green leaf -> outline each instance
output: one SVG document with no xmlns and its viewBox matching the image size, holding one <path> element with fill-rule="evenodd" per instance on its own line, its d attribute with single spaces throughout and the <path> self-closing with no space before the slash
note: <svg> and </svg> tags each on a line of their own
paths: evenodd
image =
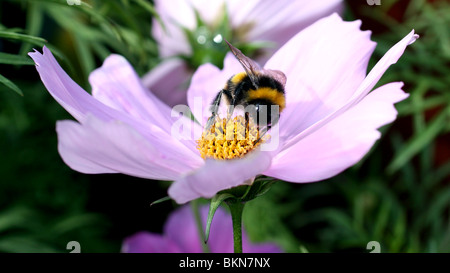
<svg viewBox="0 0 450 273">
<path fill-rule="evenodd" d="M 222 193 L 214 196 L 211 200 L 208 215 L 206 227 L 205 236 L 205 243 L 208 241 L 212 220 L 216 211 L 220 205 L 223 201 L 230 198 L 234 198 L 234 196 L 228 193 Z"/>
<path fill-rule="evenodd" d="M 241 197 L 242 201 L 249 201 L 266 193 L 277 180 L 270 178 L 272 179 L 268 179 L 258 180 L 254 181 L 251 186 L 248 187 L 248 189 L 242 198 Z"/>
<path fill-rule="evenodd" d="M 0 52 L 0 63 L 2 64 L 21 65 L 34 65 L 34 62 L 28 57 L 23 56 L 19 55 L 6 53 Z"/>
<path fill-rule="evenodd" d="M 420 134 L 416 134 L 412 139 L 408 141 L 405 145 L 394 158 L 387 168 L 388 173 L 392 174 L 397 171 L 407 162 L 427 145 L 431 143 L 436 136 L 445 128 L 450 111 L 450 106 L 440 112 L 438 116 L 434 118 L 431 122 Z"/>
<path fill-rule="evenodd" d="M 426 216 L 426 221 L 430 224 L 434 224 L 433 219 L 438 219 L 442 217 L 443 214 L 444 216 L 446 211 L 450 206 L 450 188 L 446 188 L 446 189 L 440 192 L 433 197 L 433 199 L 430 204 L 428 204 Z"/>
<path fill-rule="evenodd" d="M 302 253 L 309 253 L 308 249 L 303 245 L 300 245 L 299 248 L 299 252 Z"/>
<path fill-rule="evenodd" d="M 387 227 L 388 229 L 390 212 L 392 209 L 392 204 L 390 199 L 387 199 L 382 202 L 378 211 L 377 217 L 375 218 L 373 230 L 373 235 L 377 238 L 382 238 L 383 234 L 385 234 Z"/>
<path fill-rule="evenodd" d="M 41 46 L 45 44 L 47 42 L 45 39 L 38 37 L 30 35 L 22 34 L 17 33 L 8 31 L 0 31 L 0 38 L 10 39 L 14 40 L 18 40 L 24 42 L 28 42 L 32 44 Z"/>
<path fill-rule="evenodd" d="M 193 212 L 197 228 L 198 233 L 200 237 L 200 243 L 202 247 L 203 253 L 209 253 L 211 252 L 207 244 L 206 245 L 205 233 L 203 228 L 203 224 L 202 217 L 200 212 L 199 205 L 200 199 L 195 199 L 197 200 L 194 200 L 190 203 L 192 211 Z"/>
<path fill-rule="evenodd" d="M 88 42 L 78 35 L 74 35 L 75 44 L 75 48 L 78 56 L 80 60 L 81 65 L 86 78 L 89 76 L 90 72 L 92 72 L 95 68 L 95 63 L 94 56 L 91 54 L 90 45 Z"/>
<path fill-rule="evenodd" d="M 17 85 L 16 85 L 8 79 L 4 77 L 4 76 L 0 74 L 0 83 L 1 83 L 8 87 L 20 95 L 23 96 L 23 93 Z"/>
<path fill-rule="evenodd" d="M 159 16 L 157 12 L 153 6 L 148 2 L 144 0 L 135 0 L 136 3 L 143 8 L 149 12 L 152 16 L 156 17 L 157 20 L 160 20 Z"/>
<path fill-rule="evenodd" d="M 7 209 L 0 213 L 0 232 L 5 232 L 13 228 L 22 226 L 26 226 L 27 222 L 30 218 L 30 211 L 25 208 L 17 207 L 13 208 Z"/>
<path fill-rule="evenodd" d="M 37 37 L 40 34 L 42 27 L 44 15 L 40 4 L 36 3 L 29 3 L 29 7 L 27 12 L 26 29 L 26 33 L 29 35 Z M 24 55 L 31 50 L 32 46 L 30 43 L 23 43 L 20 48 L 19 55 Z"/>
<path fill-rule="evenodd" d="M 443 181 L 445 178 L 450 176 L 450 161 L 447 161 L 446 163 L 430 172 L 424 180 L 424 185 L 426 189 L 430 189 L 441 181 Z"/>
<path fill-rule="evenodd" d="M 0 252 L 17 253 L 53 253 L 62 252 L 62 250 L 56 248 L 48 244 L 40 242 L 34 238 L 27 237 L 14 235 L 15 236 L 3 236 L 0 240 Z"/>
<path fill-rule="evenodd" d="M 161 198 L 151 203 L 150 206 L 152 206 L 156 204 L 162 203 L 162 202 L 171 200 L 172 199 L 168 196 Z"/>
<path fill-rule="evenodd" d="M 435 95 L 428 98 L 424 98 L 421 105 L 412 105 L 409 101 L 405 101 L 405 103 L 400 103 L 396 106 L 399 114 L 399 116 L 405 116 L 417 113 L 421 113 L 429 109 L 435 108 L 443 104 L 445 104 L 445 101 L 448 100 L 448 97 L 444 95 Z"/>
<path fill-rule="evenodd" d="M 87 227 L 97 225 L 102 223 L 101 216 L 96 214 L 90 213 L 83 213 L 81 214 L 73 215 L 64 218 L 49 229 L 49 232 L 55 236 L 60 236 L 63 234 L 68 234 L 77 230 L 81 230 Z"/>
</svg>

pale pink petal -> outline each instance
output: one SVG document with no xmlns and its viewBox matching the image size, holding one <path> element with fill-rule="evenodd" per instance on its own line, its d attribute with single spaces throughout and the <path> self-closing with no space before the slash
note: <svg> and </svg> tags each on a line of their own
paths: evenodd
<svg viewBox="0 0 450 273">
<path fill-rule="evenodd" d="M 95 99 L 71 79 L 67 74 L 59 65 L 48 48 L 43 46 L 43 55 L 37 51 L 28 54 L 36 64 L 36 68 L 44 84 L 49 92 L 55 99 L 62 106 L 76 119 L 81 122 L 85 119 L 87 114 L 90 113 L 104 120 L 110 120 L 123 115 L 118 111 L 107 106 Z"/>
<path fill-rule="evenodd" d="M 156 40 L 158 44 L 158 48 L 159 56 L 163 58 L 180 55 L 189 56 L 191 53 L 191 48 L 189 43 L 184 33 L 181 28 L 176 25 L 172 23 L 167 22 L 164 28 L 160 25 L 159 21 L 153 19 L 152 32 L 152 36 Z"/>
<path fill-rule="evenodd" d="M 233 28 L 238 30 L 245 27 L 251 27 L 246 36 L 246 41 L 268 41 L 274 43 L 275 47 L 267 51 L 268 56 L 275 51 L 297 33 L 317 20 L 336 12 L 341 12 L 343 8 L 343 4 L 342 0 L 311 1 L 305 0 L 283 0 L 279 1 L 265 0 L 250 0 L 245 2 L 237 0 L 238 1 L 227 1 L 229 8 L 230 20 Z"/>
<path fill-rule="evenodd" d="M 111 107 L 93 97 L 79 86 L 64 72 L 48 49 L 44 46 L 42 55 L 37 51 L 29 54 L 36 63 L 36 68 L 44 84 L 49 92 L 55 99 L 60 104 L 81 123 L 84 123 L 89 114 L 105 122 L 120 121 L 128 125 L 145 137 L 151 139 L 155 134 L 153 127 L 158 126 L 163 133 L 161 136 L 172 142 L 173 149 L 178 151 L 198 164 L 201 160 L 196 147 L 194 139 L 177 139 L 171 136 L 174 122 L 190 127 L 195 131 L 198 126 L 189 119 L 177 116 L 171 118 L 171 112 L 166 111 L 170 109 L 150 94 L 145 94 L 143 90 L 127 62 L 119 56 L 113 56 L 107 60 L 104 67 L 94 72 L 95 75 L 91 78 L 95 84 L 94 88 L 101 99 Z M 155 108 L 148 109 L 147 121 L 136 116 L 128 102 L 132 102 L 143 112 L 142 105 Z M 109 71 L 124 81 L 119 83 L 114 77 L 105 74 L 104 71 Z M 142 100 L 136 101 L 132 95 L 140 96 Z M 130 77 L 123 79 L 121 72 Z M 150 117 L 152 114 L 159 119 Z M 180 137 L 186 137 L 183 132 Z M 109 81 L 116 83 L 111 85 Z M 99 83 L 103 87 L 98 87 Z M 120 68 L 123 64 L 124 69 Z"/>
<path fill-rule="evenodd" d="M 207 24 L 212 26 L 213 25 L 219 23 L 218 20 L 223 18 L 224 15 L 227 10 L 227 6 L 230 1 L 228 0 L 217 0 L 213 1 L 207 0 L 188 0 L 191 2 L 191 6 L 199 13 L 201 19 Z M 233 14 L 228 13 L 228 17 L 232 17 Z"/>
<path fill-rule="evenodd" d="M 196 142 L 192 138 L 192 132 L 201 131 L 201 127 L 190 119 L 184 116 L 178 116 L 172 117 L 172 110 L 169 106 L 162 102 L 151 92 L 143 87 L 141 80 L 126 59 L 118 55 L 112 55 L 107 58 L 102 66 L 91 73 L 89 79 L 92 86 L 93 97 L 105 104 L 126 114 L 131 116 L 134 120 L 128 121 L 122 117 L 116 117 L 116 119 L 126 120 L 146 136 L 147 124 L 155 125 L 161 128 L 166 133 L 171 135 L 174 122 L 181 123 L 193 130 L 187 133 L 182 140 L 178 139 L 173 139 L 174 143 L 179 141 L 186 146 L 197 156 Z M 183 76 L 175 74 L 174 77 Z M 171 78 L 166 81 L 173 82 Z M 178 146 L 179 142 L 173 145 Z"/>
<path fill-rule="evenodd" d="M 403 53 L 407 46 L 411 44 L 419 37 L 413 30 L 400 41 L 390 49 L 374 67 L 348 100 L 342 107 L 338 108 L 322 118 L 317 120 L 315 123 L 304 130 L 299 130 L 301 129 L 292 124 L 283 128 L 289 131 L 288 135 L 293 136 L 288 142 L 285 142 L 283 149 L 287 149 L 305 137 L 324 126 L 328 122 L 348 109 L 357 103 L 369 93 L 390 65 L 396 63 Z M 280 117 L 280 125 L 282 123 Z M 340 90 L 336 92 L 343 92 Z M 292 118 L 295 122 L 295 118 Z"/>
<path fill-rule="evenodd" d="M 173 212 L 170 216 L 164 227 L 164 231 L 168 238 L 177 243 L 177 244 L 183 252 L 197 253 L 202 252 L 202 242 L 200 238 L 198 228 L 193 211 L 193 209 L 190 205 L 185 205 Z M 234 249 L 233 236 L 233 230 L 232 226 L 231 215 L 225 212 L 225 208 L 219 207 L 214 216 L 211 224 L 210 233 L 207 245 L 212 253 L 232 253 Z M 202 222 L 202 229 L 206 227 L 209 206 L 200 206 L 199 211 Z M 248 241 L 244 230 L 243 235 L 243 241 L 248 244 Z"/>
<path fill-rule="evenodd" d="M 151 90 L 160 100 L 171 107 L 180 104 L 187 105 L 187 95 L 186 91 L 189 86 L 190 79 L 193 73 L 184 60 L 176 58 L 171 58 L 162 62 L 145 75 L 142 79 L 144 86 Z"/>
<path fill-rule="evenodd" d="M 265 68 L 282 70 L 287 75 L 286 94 L 286 109 L 282 112 L 280 120 L 280 136 L 285 137 L 295 136 L 322 118 L 345 105 L 365 78 L 368 62 L 376 44 L 370 40 L 370 31 L 360 31 L 361 21 L 344 22 L 338 15 L 334 14 L 328 17 L 318 21 L 298 34 L 276 52 L 272 58 L 266 63 Z"/>
<path fill-rule="evenodd" d="M 42 54 L 36 51 L 29 54 L 36 63 L 36 68 L 44 84 L 49 92 L 61 106 L 62 106 L 74 117 L 81 123 L 85 120 L 87 115 L 91 114 L 104 121 L 116 120 L 120 120 L 131 125 L 135 128 L 143 132 L 146 130 L 145 123 L 141 120 L 137 119 L 128 113 L 113 108 L 94 98 L 71 79 L 59 65 L 49 50 L 44 46 Z M 162 127 L 171 125 L 168 123 Z"/>
<path fill-rule="evenodd" d="M 125 239 L 122 245 L 121 252 L 124 253 L 177 253 L 181 252 L 179 248 L 175 243 L 161 235 L 143 231 L 137 233 L 130 236 Z"/>
<path fill-rule="evenodd" d="M 173 180 L 178 178 L 184 173 L 192 171 L 203 164 L 202 159 L 192 155 L 190 150 L 180 144 L 179 147 L 174 146 L 174 141 L 156 126 L 148 125 L 148 131 L 152 133 L 151 137 L 145 138 L 130 126 L 120 121 L 104 122 L 93 116 L 88 116 L 82 125 L 73 121 L 61 121 L 57 122 L 58 144 L 58 150 L 65 163 L 73 169 L 83 173 L 112 173 L 116 172 L 138 177 L 163 180 Z"/>
<path fill-rule="evenodd" d="M 271 157 L 269 153 L 256 150 L 239 159 L 221 160 L 207 159 L 204 166 L 194 171 L 175 181 L 170 187 L 168 191 L 170 197 L 180 204 L 202 197 L 207 198 L 211 198 L 219 191 L 243 184 L 246 180 L 251 179 L 267 170 L 270 166 L 271 162 Z"/>
<path fill-rule="evenodd" d="M 396 63 L 403 54 L 407 46 L 415 42 L 419 37 L 419 35 L 415 34 L 413 30 L 408 34 L 400 41 L 391 48 L 386 53 L 376 64 L 369 73 L 353 95 L 351 101 L 354 104 L 364 98 L 372 89 L 378 82 L 384 73 L 391 65 Z"/>
<path fill-rule="evenodd" d="M 187 205 L 179 208 L 170 214 L 164 226 L 164 233 L 167 238 L 176 243 L 182 253 L 201 253 L 203 249 L 202 250 L 200 235 L 199 237 L 199 232 L 193 211 L 191 206 Z"/>
<path fill-rule="evenodd" d="M 358 162 L 370 149 L 374 143 L 381 135 L 378 128 L 395 120 L 397 113 L 393 105 L 409 96 L 401 90 L 403 83 L 397 82 L 388 84 L 376 89 L 368 95 L 359 103 L 340 115 L 336 117 L 318 130 L 309 135 L 288 149 L 277 155 L 273 160 L 271 168 L 263 174 L 292 182 L 313 182 L 329 178 L 339 173 Z"/>
<path fill-rule="evenodd" d="M 197 25 L 197 24 L 193 7 L 195 7 L 190 0 L 175 0 L 169 1 L 159 0 L 155 0 L 154 3 L 155 9 L 158 13 L 161 18 L 170 18 L 172 23 L 176 24 L 183 27 L 190 29 L 194 29 Z"/>
<path fill-rule="evenodd" d="M 228 53 L 225 58 L 224 63 L 224 67 L 222 70 L 211 64 L 205 64 L 200 66 L 193 75 L 187 94 L 188 104 L 192 111 L 196 119 L 204 125 L 206 121 L 211 115 L 209 108 L 217 94 L 222 90 L 230 77 L 239 72 L 244 71 L 242 67 L 232 53 Z M 222 114 L 226 112 L 226 108 L 224 103 L 221 104 Z"/>
<path fill-rule="evenodd" d="M 101 67 L 95 70 L 90 74 L 89 78 L 92 88 L 92 96 L 106 105 L 130 115 L 136 119 L 151 123 L 158 126 L 166 132 L 170 132 L 172 122 L 170 113 L 171 109 L 166 105 L 156 98 L 154 94 L 143 87 L 141 80 L 126 59 L 122 56 L 113 54 L 106 59 Z"/>
<path fill-rule="evenodd" d="M 190 55 L 191 49 L 187 39 L 182 29 L 185 28 L 193 30 L 196 26 L 196 21 L 194 12 L 191 5 L 188 1 L 180 0 L 167 1 L 161 0 L 155 0 L 155 9 L 164 25 L 162 26 L 158 20 L 153 19 L 152 30 L 152 36 L 158 43 L 159 55 L 163 58 L 176 55 Z"/>
</svg>

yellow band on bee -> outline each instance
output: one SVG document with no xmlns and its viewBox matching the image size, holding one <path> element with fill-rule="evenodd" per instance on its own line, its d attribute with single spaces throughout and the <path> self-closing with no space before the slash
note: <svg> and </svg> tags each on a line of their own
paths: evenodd
<svg viewBox="0 0 450 273">
<path fill-rule="evenodd" d="M 242 72 L 235 74 L 231 79 L 231 81 L 233 84 L 237 84 L 241 82 L 247 75 L 246 72 Z"/>
</svg>

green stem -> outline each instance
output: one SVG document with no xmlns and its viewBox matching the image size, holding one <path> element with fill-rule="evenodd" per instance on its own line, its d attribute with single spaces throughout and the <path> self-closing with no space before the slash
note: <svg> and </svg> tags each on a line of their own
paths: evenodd
<svg viewBox="0 0 450 273">
<path fill-rule="evenodd" d="M 200 213 L 199 207 L 198 200 L 193 200 L 191 203 L 191 207 L 193 211 L 195 220 L 197 225 L 198 233 L 199 231 L 200 242 L 202 247 L 203 253 L 210 253 L 209 247 L 208 246 L 205 242 L 205 235 L 203 229 L 203 225 Z"/>
<path fill-rule="evenodd" d="M 232 200 L 234 201 L 230 201 L 226 202 L 229 207 L 232 218 L 233 232 L 234 248 L 234 252 L 237 253 L 242 253 L 242 215 L 245 203 L 242 202 L 237 200 Z"/>
</svg>

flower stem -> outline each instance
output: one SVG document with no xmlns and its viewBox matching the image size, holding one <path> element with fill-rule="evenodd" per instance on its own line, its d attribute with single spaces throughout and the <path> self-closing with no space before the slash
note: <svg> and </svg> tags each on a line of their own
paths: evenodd
<svg viewBox="0 0 450 273">
<path fill-rule="evenodd" d="M 234 249 L 234 253 L 242 253 L 242 215 L 245 203 L 242 202 L 238 200 L 234 200 L 232 201 L 228 201 L 226 202 L 229 207 L 232 218 L 233 231 Z"/>
</svg>

